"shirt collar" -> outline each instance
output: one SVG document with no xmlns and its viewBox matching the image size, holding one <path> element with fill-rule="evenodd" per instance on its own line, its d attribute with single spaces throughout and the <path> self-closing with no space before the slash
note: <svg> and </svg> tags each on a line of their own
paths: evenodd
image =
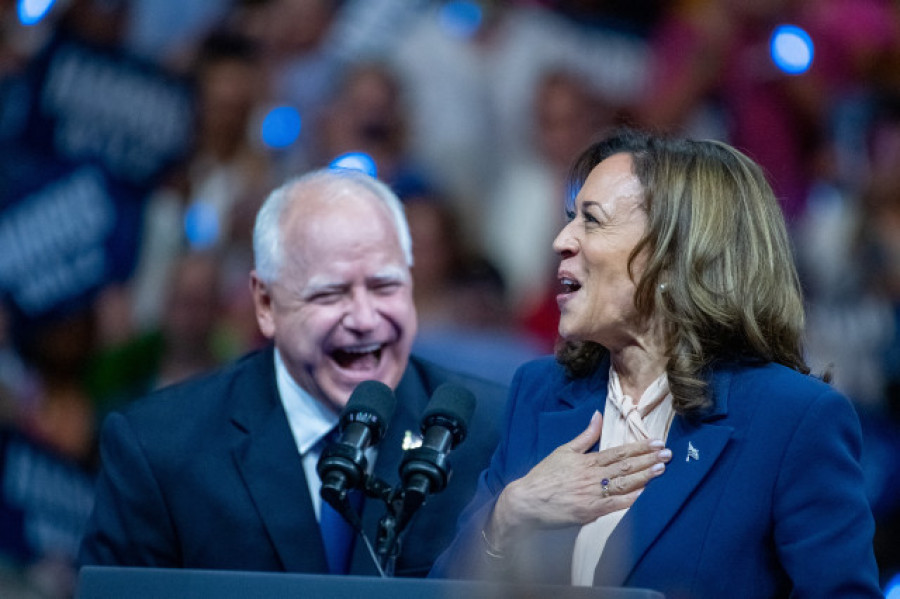
<svg viewBox="0 0 900 599">
<path fill-rule="evenodd" d="M 633 406 L 637 408 L 641 416 L 645 416 L 656 408 L 665 398 L 670 392 L 667 374 L 665 371 L 649 385 L 637 402 L 635 402 L 633 397 L 624 394 L 619 377 L 614 368 L 610 365 L 609 373 L 608 394 L 613 397 L 620 403 L 627 402 L 629 407 Z"/>
<path fill-rule="evenodd" d="M 292 434 L 300 454 L 305 455 L 326 435 L 339 423 L 339 416 L 331 409 L 315 398 L 295 381 L 288 371 L 277 348 L 274 352 L 277 388 L 285 411 Z"/>
</svg>

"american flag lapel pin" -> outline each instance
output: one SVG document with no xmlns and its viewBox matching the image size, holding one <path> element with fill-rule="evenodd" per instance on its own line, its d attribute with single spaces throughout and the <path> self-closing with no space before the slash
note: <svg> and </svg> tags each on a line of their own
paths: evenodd
<svg viewBox="0 0 900 599">
<path fill-rule="evenodd" d="M 421 446 L 423 442 L 422 436 L 416 434 L 409 430 L 404 432 L 404 436 L 401 447 L 405 451 L 412 449 L 417 448 Z"/>
<path fill-rule="evenodd" d="M 699 450 L 693 446 L 693 444 L 689 441 L 686 459 L 686 462 L 689 462 L 691 459 L 699 461 Z"/>
</svg>

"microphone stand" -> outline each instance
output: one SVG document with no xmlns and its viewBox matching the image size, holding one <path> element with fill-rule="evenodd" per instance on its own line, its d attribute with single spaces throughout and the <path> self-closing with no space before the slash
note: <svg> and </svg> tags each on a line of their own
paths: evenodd
<svg viewBox="0 0 900 599">
<path fill-rule="evenodd" d="M 381 577 L 393 577 L 405 530 L 413 517 L 425 503 L 429 495 L 443 490 L 449 481 L 451 470 L 448 458 L 449 451 L 460 442 L 465 433 L 458 434 L 459 425 L 456 420 L 449 420 L 444 427 L 445 414 L 437 413 L 425 434 L 423 445 L 405 451 L 400 468 L 400 484 L 395 488 L 386 482 L 365 472 L 365 456 L 361 449 L 353 447 L 340 447 L 328 448 L 320 461 L 320 476 L 322 464 L 328 466 L 328 477 L 323 480 L 322 497 L 338 510 L 364 541 Z M 362 488 L 367 496 L 382 500 L 388 509 L 379 521 L 375 551 L 365 534 L 359 516 L 349 503 L 348 488 Z"/>
<path fill-rule="evenodd" d="M 377 550 L 387 570 L 393 575 L 396 560 L 400 552 L 403 534 L 415 513 L 424 505 L 429 494 L 443 489 L 448 481 L 450 470 L 446 452 L 442 452 L 428 446 L 421 446 L 406 451 L 400 470 L 402 484 L 383 496 L 388 508 L 387 513 L 380 519 L 377 541 Z"/>
<path fill-rule="evenodd" d="M 392 509 L 398 490 L 384 481 L 370 475 L 366 480 L 365 489 L 367 496 L 382 499 L 388 510 L 380 520 L 376 540 L 375 550 L 369 549 L 382 577 L 393 577 L 397 558 L 399 554 L 399 547 L 394 545 L 395 540 L 393 536 L 394 531 Z M 391 541 L 385 541 L 388 537 Z"/>
<path fill-rule="evenodd" d="M 345 485 L 333 484 L 337 481 L 324 481 L 320 492 L 321 498 L 334 508 L 353 529 L 356 534 L 363 540 L 377 570 L 381 578 L 393 576 L 393 561 L 389 565 L 389 571 L 386 570 L 381 549 L 376 552 L 364 530 L 360 515 L 352 505 L 349 498 L 349 490 Z M 366 496 L 381 499 L 390 506 L 390 501 L 395 492 L 393 488 L 385 482 L 372 476 L 365 475 L 362 481 L 362 488 Z"/>
<path fill-rule="evenodd" d="M 334 444 L 325 449 L 319 463 L 320 474 L 327 468 L 328 473 L 323 479 L 320 494 L 323 500 L 334 508 L 363 540 L 381 577 L 392 577 L 400 551 L 401 535 L 415 510 L 424 503 L 424 494 L 417 500 L 403 490 L 402 485 L 396 489 L 386 482 L 374 476 L 365 473 L 364 468 L 359 468 L 358 464 L 365 464 L 365 457 L 360 449 L 340 444 Z M 360 516 L 350 503 L 349 492 L 355 488 L 361 488 L 366 496 L 382 500 L 388 509 L 380 521 L 374 550 L 363 528 Z"/>
<path fill-rule="evenodd" d="M 397 560 L 400 554 L 403 535 L 416 510 L 424 504 L 427 493 L 405 490 L 399 485 L 396 489 L 384 481 L 372 476 L 366 476 L 363 487 L 366 496 L 382 500 L 388 509 L 380 520 L 374 550 L 364 531 L 359 517 L 345 497 L 339 507 L 335 507 L 353 527 L 364 541 L 381 577 L 393 577 Z"/>
</svg>

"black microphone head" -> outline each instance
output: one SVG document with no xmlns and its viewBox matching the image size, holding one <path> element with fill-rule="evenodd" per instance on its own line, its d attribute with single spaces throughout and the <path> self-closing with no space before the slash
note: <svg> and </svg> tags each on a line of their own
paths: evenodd
<svg viewBox="0 0 900 599">
<path fill-rule="evenodd" d="M 392 389 L 380 381 L 368 380 L 358 384 L 352 393 L 340 416 L 340 424 L 342 432 L 349 423 L 358 422 L 365 424 L 370 430 L 372 437 L 371 444 L 376 444 L 382 439 L 396 406 L 396 399 Z"/>
<path fill-rule="evenodd" d="M 423 434 L 429 427 L 437 425 L 446 427 L 453 435 L 454 447 L 466 437 L 468 424 L 472 417 L 476 406 L 476 399 L 473 393 L 464 387 L 451 383 L 444 383 L 435 390 L 430 401 L 423 414 L 421 427 Z"/>
</svg>

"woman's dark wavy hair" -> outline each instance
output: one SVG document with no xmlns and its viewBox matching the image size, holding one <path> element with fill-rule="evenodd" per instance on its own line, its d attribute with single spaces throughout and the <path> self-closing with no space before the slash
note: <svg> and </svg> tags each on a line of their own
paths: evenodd
<svg viewBox="0 0 900 599">
<path fill-rule="evenodd" d="M 634 300 L 639 317 L 661 316 L 665 330 L 668 360 L 666 368 L 676 412 L 691 417 L 700 415 L 712 405 L 706 373 L 714 362 L 734 360 L 776 362 L 806 374 L 809 370 L 802 357 L 803 299 L 784 220 L 779 204 L 759 165 L 726 143 L 663 137 L 631 129 L 622 129 L 584 150 L 570 171 L 570 202 L 597 164 L 614 154 L 625 153 L 632 157 L 633 171 L 645 190 L 644 207 L 648 216 L 648 230 L 629 257 L 629 272 L 634 273 L 635 258 L 643 252 L 647 263 L 636 285 Z M 557 348 L 557 358 L 573 376 L 584 376 L 594 371 L 608 351 L 595 342 L 562 342 Z"/>
</svg>

